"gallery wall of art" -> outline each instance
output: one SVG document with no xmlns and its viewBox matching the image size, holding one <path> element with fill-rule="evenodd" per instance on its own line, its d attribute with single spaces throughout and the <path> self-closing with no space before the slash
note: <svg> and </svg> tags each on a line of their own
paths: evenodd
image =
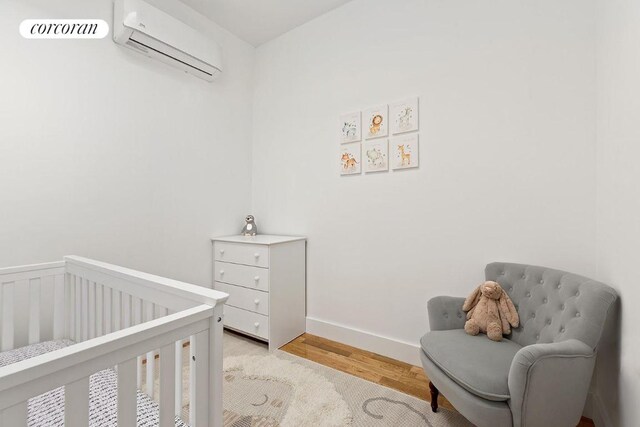
<svg viewBox="0 0 640 427">
<path fill-rule="evenodd" d="M 366 109 L 362 112 L 353 112 L 341 116 L 338 125 L 340 132 L 340 174 L 345 175 L 358 175 L 363 171 L 367 173 L 419 167 L 419 136 L 417 132 L 419 128 L 419 99 L 414 97 L 388 105 L 382 105 Z"/>
</svg>

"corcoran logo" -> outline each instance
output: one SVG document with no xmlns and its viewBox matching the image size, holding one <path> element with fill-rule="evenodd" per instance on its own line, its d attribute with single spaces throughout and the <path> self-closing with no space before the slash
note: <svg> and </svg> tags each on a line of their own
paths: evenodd
<svg viewBox="0 0 640 427">
<path fill-rule="evenodd" d="M 107 36 L 109 32 L 109 26 L 104 20 L 92 19 L 26 19 L 20 25 L 20 33 L 24 38 L 33 39 L 101 39 Z"/>
</svg>

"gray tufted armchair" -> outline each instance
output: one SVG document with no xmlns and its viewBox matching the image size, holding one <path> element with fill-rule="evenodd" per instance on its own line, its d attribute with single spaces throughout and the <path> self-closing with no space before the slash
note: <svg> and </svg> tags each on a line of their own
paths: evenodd
<svg viewBox="0 0 640 427">
<path fill-rule="evenodd" d="M 437 411 L 437 396 L 441 391 L 457 410 L 473 423 L 481 427 L 511 426 L 518 427 L 576 426 L 581 417 L 594 367 L 596 350 L 608 312 L 617 297 L 613 289 L 599 282 L 567 272 L 520 264 L 492 263 L 485 268 L 486 279 L 498 282 L 513 300 L 520 317 L 520 326 L 501 342 L 493 342 L 484 335 L 468 336 L 463 329 L 466 318 L 462 308 L 464 298 L 437 296 L 427 303 L 431 330 L 421 340 L 421 358 L 424 369 L 431 382 L 432 410 Z"/>
</svg>

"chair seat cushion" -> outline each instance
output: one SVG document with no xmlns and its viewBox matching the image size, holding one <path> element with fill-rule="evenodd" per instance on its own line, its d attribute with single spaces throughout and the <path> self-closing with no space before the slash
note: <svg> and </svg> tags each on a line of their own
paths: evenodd
<svg viewBox="0 0 640 427">
<path fill-rule="evenodd" d="M 497 342 L 489 340 L 486 335 L 470 336 L 461 329 L 456 330 L 432 331 L 424 335 L 421 340 L 421 347 L 426 356 L 450 378 L 468 391 L 487 400 L 498 401 L 507 401 L 510 397 L 508 386 L 508 376 L 512 361 L 521 346 L 514 342 L 507 339 Z"/>
</svg>

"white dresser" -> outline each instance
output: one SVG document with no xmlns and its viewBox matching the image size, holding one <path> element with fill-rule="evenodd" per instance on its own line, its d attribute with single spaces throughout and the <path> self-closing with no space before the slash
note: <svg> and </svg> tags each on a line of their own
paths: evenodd
<svg viewBox="0 0 640 427">
<path fill-rule="evenodd" d="M 270 350 L 277 349 L 305 332 L 306 324 L 306 237 L 260 235 L 252 237 L 238 236 L 230 236 L 213 238 L 214 264 L 214 288 L 230 295 L 224 309 L 224 325 L 228 328 L 268 342 Z"/>
</svg>

